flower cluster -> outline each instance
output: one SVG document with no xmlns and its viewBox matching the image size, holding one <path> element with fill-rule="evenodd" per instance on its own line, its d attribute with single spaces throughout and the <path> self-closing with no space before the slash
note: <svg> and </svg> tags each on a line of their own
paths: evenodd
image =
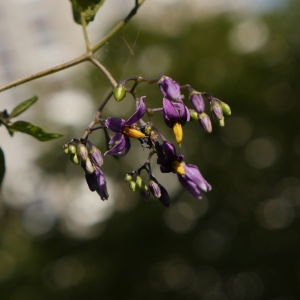
<svg viewBox="0 0 300 300">
<path fill-rule="evenodd" d="M 161 131 L 152 124 L 152 115 L 157 112 L 161 112 L 166 125 L 173 129 L 175 139 L 179 146 L 183 141 L 183 127 L 191 120 L 197 119 L 204 130 L 209 133 L 213 130 L 210 117 L 205 112 L 205 97 L 209 103 L 213 120 L 220 126 L 224 126 L 224 114 L 231 115 L 230 106 L 205 92 L 198 92 L 189 85 L 180 86 L 178 82 L 167 76 L 162 76 L 156 80 L 138 77 L 125 79 L 114 90 L 114 96 L 117 101 L 123 100 L 127 93 L 132 93 L 136 103 L 136 111 L 126 120 L 119 118 L 109 117 L 105 119 L 100 118 L 102 111 L 98 111 L 98 116 L 81 139 L 74 139 L 64 145 L 64 152 L 70 155 L 71 161 L 76 164 L 80 164 L 84 171 L 87 183 L 91 191 L 96 191 L 102 200 L 108 200 L 108 195 L 105 178 L 101 168 L 103 161 L 101 151 L 92 144 L 88 139 L 89 134 L 98 129 L 103 129 L 108 137 L 107 150 L 103 155 L 125 156 L 131 149 L 131 138 L 138 139 L 143 150 L 149 148 L 149 155 L 147 161 L 139 168 L 126 174 L 125 179 L 129 184 L 129 188 L 133 191 L 139 190 L 141 197 L 148 199 L 152 196 L 160 201 L 164 206 L 169 207 L 171 202 L 168 192 L 157 180 L 151 169 L 151 159 L 156 156 L 156 164 L 159 165 L 161 173 L 171 173 L 176 174 L 179 182 L 191 195 L 198 199 L 202 199 L 202 191 L 211 191 L 211 186 L 204 178 L 196 165 L 185 163 L 183 155 L 176 152 L 175 146 L 162 135 Z M 162 107 L 150 109 L 146 107 L 145 102 L 146 96 L 137 98 L 135 88 L 139 82 L 157 83 L 162 94 Z M 184 102 L 183 88 L 189 91 L 189 100 L 193 108 L 189 109 Z M 125 84 L 131 80 L 135 81 L 134 88 L 126 89 Z M 142 179 L 142 172 L 146 173 L 147 180 Z M 143 119 L 147 112 L 148 118 L 147 122 Z M 110 138 L 109 131 L 115 134 Z M 102 126 L 94 127 L 99 122 Z"/>
</svg>

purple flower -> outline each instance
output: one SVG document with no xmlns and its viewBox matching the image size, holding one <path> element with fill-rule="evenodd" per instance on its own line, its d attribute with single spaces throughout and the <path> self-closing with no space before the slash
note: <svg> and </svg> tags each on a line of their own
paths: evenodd
<svg viewBox="0 0 300 300">
<path fill-rule="evenodd" d="M 173 130 L 177 143 L 180 145 L 182 141 L 183 137 L 183 132 L 182 127 L 186 122 L 190 120 L 190 114 L 188 108 L 182 103 L 184 102 L 173 102 L 169 101 L 166 97 L 163 100 L 163 108 L 162 113 L 165 123 L 171 128 L 173 128 Z"/>
<path fill-rule="evenodd" d="M 212 188 L 210 184 L 204 179 L 199 170 L 197 166 L 189 164 L 183 164 L 184 169 L 185 173 L 184 175 L 177 175 L 180 182 L 185 189 L 192 194 L 195 198 L 200 199 L 202 198 L 201 190 L 204 191 L 208 191 Z"/>
<path fill-rule="evenodd" d="M 163 101 L 163 107 L 162 114 L 166 124 L 171 128 L 173 127 L 176 122 L 178 122 L 182 125 L 183 125 L 188 121 L 190 120 L 190 114 L 188 108 L 181 102 L 175 103 L 170 101 L 166 98 L 164 98 Z"/>
<path fill-rule="evenodd" d="M 180 85 L 175 81 L 169 77 L 165 76 L 162 76 L 158 82 L 159 87 L 164 97 L 171 101 L 180 102 L 182 102 L 182 98 L 180 89 Z"/>
<path fill-rule="evenodd" d="M 96 166 L 95 169 L 95 171 L 91 174 L 86 173 L 85 176 L 87 183 L 91 191 L 97 191 L 97 192 L 102 200 L 107 200 L 109 196 L 106 185 L 106 180 L 103 173 L 100 168 Z"/>
<path fill-rule="evenodd" d="M 157 156 L 158 154 L 157 162 L 160 166 L 160 169 L 162 173 L 171 173 L 169 172 L 175 173 L 176 171 L 176 167 L 174 170 L 174 166 L 178 163 L 180 164 L 183 160 L 184 156 L 181 154 L 177 154 L 174 145 L 169 142 L 165 141 L 160 145 L 161 144 L 156 144 Z"/>
<path fill-rule="evenodd" d="M 141 119 L 145 115 L 146 107 L 144 101 L 145 96 L 140 98 L 139 106 L 134 114 L 126 121 L 122 119 L 118 118 L 110 118 L 112 117 L 107 118 L 106 123 L 107 128 L 116 133 L 112 138 L 109 143 L 110 145 L 114 145 L 110 150 L 106 151 L 104 155 L 116 155 L 123 156 L 127 154 L 131 147 L 131 145 L 129 137 L 138 138 L 144 138 L 145 134 L 136 129 L 134 129 L 132 125 Z M 122 154 L 122 152 L 125 148 L 125 150 Z"/>
</svg>

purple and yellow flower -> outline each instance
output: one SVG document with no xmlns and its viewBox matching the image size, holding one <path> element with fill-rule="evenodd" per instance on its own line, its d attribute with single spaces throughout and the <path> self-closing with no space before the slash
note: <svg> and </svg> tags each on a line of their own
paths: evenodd
<svg viewBox="0 0 300 300">
<path fill-rule="evenodd" d="M 170 101 L 166 98 L 164 98 L 163 101 L 163 108 L 162 113 L 165 123 L 171 128 L 173 128 L 173 130 L 177 143 L 180 145 L 182 141 L 183 137 L 183 132 L 182 127 L 186 122 L 190 120 L 190 114 L 188 108 L 184 105 L 182 101 L 180 102 L 174 102 Z"/>
<path fill-rule="evenodd" d="M 171 78 L 166 76 L 162 76 L 158 82 L 159 87 L 164 97 L 171 101 L 178 102 L 182 102 L 182 97 L 179 83 L 178 83 Z"/>
<path fill-rule="evenodd" d="M 168 173 L 172 172 L 177 174 L 178 179 L 184 188 L 192 194 L 197 200 L 202 198 L 201 191 L 208 191 L 212 189 L 208 182 L 204 179 L 199 170 L 197 166 L 189 164 L 185 164 L 183 161 L 183 155 L 177 154 L 174 146 L 170 143 L 165 141 L 157 152 L 158 156 L 157 162 L 160 166 L 161 173 Z"/>
<path fill-rule="evenodd" d="M 145 96 L 140 98 L 139 105 L 135 113 L 126 121 L 120 118 L 113 118 L 109 117 L 106 121 L 106 127 L 116 133 L 112 138 L 109 143 L 111 145 L 115 145 L 111 149 L 105 152 L 105 155 L 116 155 L 123 156 L 127 154 L 131 147 L 130 138 L 144 138 L 145 134 L 140 131 L 135 129 L 133 125 L 141 119 L 144 115 L 146 111 L 146 107 L 144 101 Z"/>
<path fill-rule="evenodd" d="M 212 189 L 211 185 L 207 182 L 201 174 L 197 166 L 190 164 L 188 164 L 182 163 L 184 170 L 184 175 L 180 175 L 178 174 L 177 173 L 178 179 L 184 188 L 194 196 L 196 198 L 201 200 L 202 196 L 201 190 L 206 192 L 211 190 Z"/>
</svg>

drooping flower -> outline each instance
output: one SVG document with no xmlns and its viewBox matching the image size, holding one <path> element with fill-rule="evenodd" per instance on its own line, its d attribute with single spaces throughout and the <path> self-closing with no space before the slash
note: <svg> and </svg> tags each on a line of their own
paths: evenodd
<svg viewBox="0 0 300 300">
<path fill-rule="evenodd" d="M 185 189 L 192 194 L 195 198 L 200 199 L 202 198 L 202 194 L 201 191 L 210 191 L 212 187 L 211 186 L 203 177 L 200 172 L 197 166 L 191 164 L 187 164 L 183 163 L 183 165 L 185 173 L 184 175 L 177 175 L 180 182 Z"/>
<path fill-rule="evenodd" d="M 179 83 L 178 83 L 171 78 L 166 76 L 162 76 L 158 82 L 159 87 L 164 97 L 171 101 L 178 102 L 182 102 L 182 97 Z"/>
<path fill-rule="evenodd" d="M 87 183 L 91 191 L 97 191 L 97 192 L 102 200 L 107 200 L 109 196 L 106 185 L 106 180 L 102 171 L 99 167 L 97 167 L 96 165 L 95 170 L 92 174 L 86 173 L 85 176 Z"/>
<path fill-rule="evenodd" d="M 144 101 L 145 96 L 140 98 L 139 106 L 134 114 L 126 121 L 120 118 L 110 118 L 112 117 L 107 118 L 106 123 L 107 128 L 116 133 L 112 138 L 109 143 L 110 145 L 114 145 L 110 150 L 106 151 L 104 155 L 116 155 L 123 156 L 127 154 L 131 147 L 130 137 L 135 138 L 144 138 L 146 135 L 132 126 L 143 117 L 146 111 L 146 107 Z"/>
<path fill-rule="evenodd" d="M 164 98 L 163 101 L 163 108 L 162 113 L 165 123 L 171 128 L 173 128 L 173 130 L 177 143 L 180 145 L 182 141 L 183 137 L 183 133 L 182 126 L 187 122 L 190 120 L 190 114 L 188 108 L 184 105 L 182 101 L 177 103 L 170 101 L 166 98 Z"/>
</svg>

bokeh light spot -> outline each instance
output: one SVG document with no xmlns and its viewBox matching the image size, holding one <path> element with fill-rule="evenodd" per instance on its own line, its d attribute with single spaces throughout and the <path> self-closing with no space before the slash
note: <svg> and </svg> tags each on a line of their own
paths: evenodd
<svg viewBox="0 0 300 300">
<path fill-rule="evenodd" d="M 232 28 L 229 34 L 229 42 L 231 47 L 234 51 L 238 53 L 245 54 L 256 51 L 260 49 L 267 43 L 269 36 L 269 31 L 267 25 L 263 21 L 256 19 L 251 20 L 246 20 Z"/>
<path fill-rule="evenodd" d="M 261 169 L 269 167 L 275 163 L 279 156 L 279 147 L 275 141 L 268 138 L 257 138 L 259 139 L 252 140 L 247 146 L 245 150 L 245 154 L 247 162 L 253 167 L 256 168 Z"/>
</svg>

